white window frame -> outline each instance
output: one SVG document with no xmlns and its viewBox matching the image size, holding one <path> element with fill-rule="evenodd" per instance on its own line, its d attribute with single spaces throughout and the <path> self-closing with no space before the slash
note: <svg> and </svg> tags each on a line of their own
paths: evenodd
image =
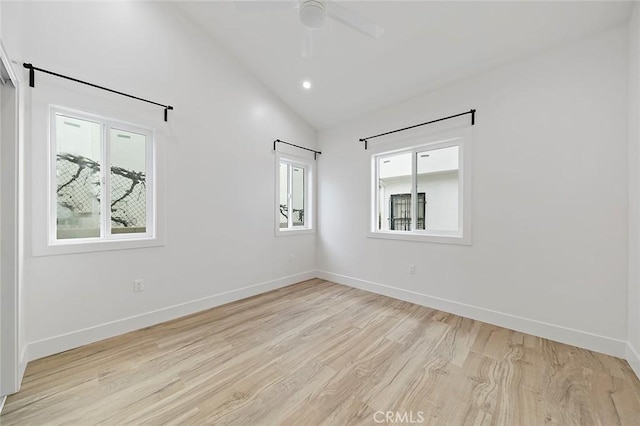
<svg viewBox="0 0 640 426">
<path fill-rule="evenodd" d="M 471 206 L 472 196 L 471 173 L 471 130 L 465 129 L 413 139 L 394 145 L 375 146 L 371 148 L 373 152 L 371 159 L 371 208 L 370 227 L 368 237 L 377 238 L 423 242 L 444 243 L 464 245 L 471 245 Z M 412 167 L 411 200 L 417 200 L 417 154 L 432 150 L 451 147 L 459 146 L 458 157 L 459 162 L 458 179 L 458 218 L 459 222 L 458 231 L 416 230 L 415 226 L 418 210 L 418 203 L 412 202 L 412 216 L 411 231 L 377 230 L 378 223 L 379 193 L 378 189 L 379 159 L 393 155 L 412 153 Z"/>
<path fill-rule="evenodd" d="M 49 166 L 48 179 L 48 249 L 40 254 L 59 254 L 79 252 L 134 248 L 161 245 L 157 237 L 156 166 L 155 130 L 146 127 L 85 112 L 57 106 L 50 106 L 49 117 L 49 139 L 48 162 Z M 57 239 L 57 176 L 56 115 L 60 115 L 101 124 L 101 152 L 102 156 L 100 176 L 102 197 L 100 209 L 100 237 Z M 145 172 L 146 202 L 147 206 L 146 215 L 146 233 L 133 233 L 111 234 L 111 217 L 110 206 L 111 202 L 110 183 L 110 132 L 118 130 L 141 134 L 146 137 L 145 156 L 146 168 Z"/>
<path fill-rule="evenodd" d="M 303 158 L 277 152 L 275 157 L 275 236 L 287 236 L 314 233 L 315 229 L 314 225 L 315 217 L 315 164 L 312 160 L 308 160 Z M 280 228 L 280 212 L 279 208 L 280 202 L 280 163 L 286 163 L 290 165 L 289 170 L 293 167 L 303 168 L 305 175 L 305 185 L 304 208 L 305 222 L 304 226 L 292 226 L 293 218 L 291 213 L 292 209 L 291 198 L 291 194 L 288 194 L 288 206 L 289 210 L 288 219 L 288 228 Z M 288 188 L 292 187 L 292 178 L 291 173 L 288 173 Z"/>
</svg>

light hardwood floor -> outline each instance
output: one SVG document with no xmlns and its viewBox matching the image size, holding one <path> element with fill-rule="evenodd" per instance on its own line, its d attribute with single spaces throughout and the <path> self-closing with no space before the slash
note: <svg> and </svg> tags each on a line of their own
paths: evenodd
<svg viewBox="0 0 640 426">
<path fill-rule="evenodd" d="M 321 280 L 305 282 L 29 363 L 21 391 L 9 397 L 0 420 L 1 425 L 89 424 L 159 424 L 316 425 L 377 424 L 374 419 L 376 411 L 396 411 L 406 419 L 436 425 L 640 425 L 640 385 L 626 361 Z"/>
</svg>

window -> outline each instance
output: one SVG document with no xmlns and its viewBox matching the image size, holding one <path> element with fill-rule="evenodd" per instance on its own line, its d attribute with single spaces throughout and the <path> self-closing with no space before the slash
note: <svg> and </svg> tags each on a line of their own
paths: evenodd
<svg viewBox="0 0 640 426">
<path fill-rule="evenodd" d="M 277 163 L 276 184 L 276 235 L 290 235 L 300 233 L 313 232 L 313 163 L 299 158 L 277 154 L 276 159 Z"/>
<path fill-rule="evenodd" d="M 103 241 L 116 241 L 155 238 L 154 220 L 155 215 L 154 192 L 154 147 L 153 134 L 151 130 L 87 114 L 51 108 L 51 157 L 49 242 L 54 245 Z"/>
<path fill-rule="evenodd" d="M 373 154 L 372 159 L 372 222 L 370 236 L 374 237 L 465 244 L 470 244 L 470 191 L 469 148 L 464 140 L 469 138 L 460 136 L 440 140 L 436 139 L 418 146 Z"/>
</svg>

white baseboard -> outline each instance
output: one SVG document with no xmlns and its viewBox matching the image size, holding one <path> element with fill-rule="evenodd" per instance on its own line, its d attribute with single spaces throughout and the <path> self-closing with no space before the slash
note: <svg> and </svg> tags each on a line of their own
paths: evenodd
<svg viewBox="0 0 640 426">
<path fill-rule="evenodd" d="M 640 379 L 640 352 L 628 341 L 626 349 L 626 359 L 638 378 Z"/>
<path fill-rule="evenodd" d="M 5 404 L 7 397 L 8 396 L 3 396 L 1 397 L 0 398 L 0 414 L 1 414 Z"/>
<path fill-rule="evenodd" d="M 27 362 L 84 345 L 201 311 L 310 279 L 319 278 L 382 295 L 436 309 L 499 326 L 610 355 L 626 359 L 640 378 L 640 356 L 638 351 L 627 342 L 599 335 L 479 307 L 364 280 L 324 271 L 309 271 L 184 303 L 57 336 L 30 343 L 22 352 L 20 359 L 20 379 L 24 374 Z"/>
<path fill-rule="evenodd" d="M 302 273 L 222 293 L 126 318 L 37 341 L 29 343 L 25 358 L 30 361 L 98 341 L 157 324 L 212 308 L 218 306 L 307 280 L 315 278 L 317 274 L 313 271 Z"/>
<path fill-rule="evenodd" d="M 382 295 L 436 309 L 480 321 L 525 333 L 606 354 L 621 358 L 626 358 L 628 351 L 627 342 L 587 332 L 504 313 L 437 297 L 427 295 L 390 286 L 323 271 L 317 271 L 316 277 L 326 280 Z"/>
</svg>

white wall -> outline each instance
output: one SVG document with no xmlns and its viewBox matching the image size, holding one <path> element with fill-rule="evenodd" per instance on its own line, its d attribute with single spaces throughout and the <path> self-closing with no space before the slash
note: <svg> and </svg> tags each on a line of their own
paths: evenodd
<svg viewBox="0 0 640 426">
<path fill-rule="evenodd" d="M 320 164 L 318 261 L 323 277 L 504 326 L 620 356 L 624 356 L 627 331 L 627 30 L 620 28 L 589 37 L 551 51 L 380 110 L 355 121 L 319 133 L 323 157 Z M 370 154 L 357 139 L 467 110 L 477 108 L 476 125 L 473 129 L 473 242 L 471 246 L 408 242 L 367 238 L 370 198 Z M 424 127 L 402 137 L 411 138 L 434 130 Z M 445 127 L 467 126 L 468 116 Z M 408 275 L 408 264 L 416 264 L 416 275 Z"/>
<path fill-rule="evenodd" d="M 640 5 L 636 3 L 629 24 L 629 72 L 628 76 L 629 88 L 629 131 L 628 135 L 629 141 L 629 271 L 628 318 L 629 346 L 627 358 L 636 373 L 640 378 L 640 252 L 639 248 L 640 236 L 640 133 Z"/>
<path fill-rule="evenodd" d="M 28 89 L 26 109 L 30 117 L 25 155 L 30 172 L 26 178 L 27 210 L 25 277 L 27 308 L 26 330 L 31 359 L 307 278 L 315 267 L 315 234 L 274 238 L 274 156 L 271 143 L 276 137 L 313 147 L 316 133 L 191 23 L 183 21 L 171 5 L 147 2 L 87 3 L 41 3 L 3 3 L 3 36 L 10 55 L 20 63 L 25 62 L 175 106 L 166 124 L 162 120 L 162 109 L 36 73 L 36 88 Z M 54 256 L 32 256 L 33 231 L 42 222 L 47 138 L 47 106 L 52 103 L 156 128 L 159 160 L 158 179 L 159 197 L 163 202 L 167 245 L 162 247 Z M 145 278 L 145 292 L 132 293 L 132 280 Z"/>
</svg>

